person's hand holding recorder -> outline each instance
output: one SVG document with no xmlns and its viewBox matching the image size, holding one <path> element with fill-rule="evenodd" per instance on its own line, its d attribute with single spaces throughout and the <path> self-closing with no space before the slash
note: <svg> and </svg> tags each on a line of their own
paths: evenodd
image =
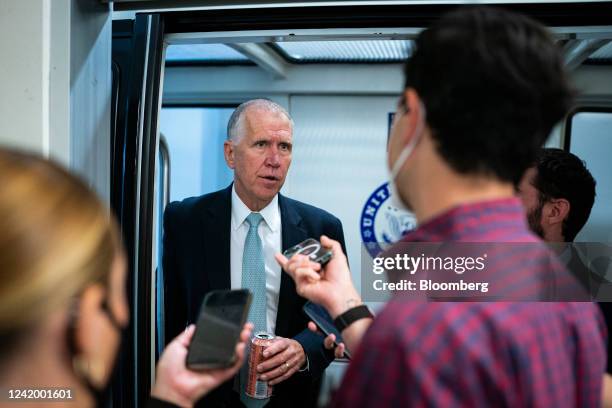
<svg viewBox="0 0 612 408">
<path fill-rule="evenodd" d="M 324 307 L 330 314 L 333 319 L 348 310 L 363 303 L 352 281 L 351 275 L 346 256 L 344 254 L 339 243 L 325 236 L 321 236 L 321 245 L 332 250 L 332 258 L 323 268 L 320 264 L 309 260 L 307 256 L 297 254 L 288 259 L 280 253 L 276 254 L 276 259 L 285 271 L 292 277 L 296 284 L 296 289 L 298 294 Z M 363 334 L 371 322 L 371 319 L 361 319 L 348 326 L 342 333 L 347 346 L 350 350 L 356 350 Z"/>
</svg>

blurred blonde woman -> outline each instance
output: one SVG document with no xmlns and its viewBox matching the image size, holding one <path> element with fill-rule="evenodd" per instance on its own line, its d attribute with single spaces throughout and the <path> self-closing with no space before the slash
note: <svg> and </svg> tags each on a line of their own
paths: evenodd
<svg viewBox="0 0 612 408">
<path fill-rule="evenodd" d="M 123 329 L 128 324 L 129 314 L 124 287 L 126 264 L 116 222 L 93 192 L 74 176 L 56 164 L 28 154 L 0 149 L 0 391 L 0 405 L 10 404 L 10 390 L 55 388 L 70 389 L 71 406 L 90 407 L 102 404 L 110 383 Z M 250 327 L 246 326 L 236 350 L 239 358 L 232 368 L 198 373 L 186 369 L 184 361 L 193 332 L 192 326 L 169 344 L 160 359 L 150 405 L 191 406 L 203 395 L 233 375 L 243 361 L 244 343 L 248 337 Z M 48 406 L 48 402 L 28 400 L 28 404 Z M 27 406 L 21 401 L 19 407 Z"/>
</svg>

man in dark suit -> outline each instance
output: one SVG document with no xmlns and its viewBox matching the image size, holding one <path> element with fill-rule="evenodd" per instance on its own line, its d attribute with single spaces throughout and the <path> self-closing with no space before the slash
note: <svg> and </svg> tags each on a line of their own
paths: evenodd
<svg viewBox="0 0 612 408">
<path fill-rule="evenodd" d="M 260 374 L 274 387 L 274 394 L 267 406 L 315 406 L 322 373 L 334 356 L 323 347 L 323 338 L 305 328 L 308 322 L 301 309 L 306 300 L 297 295 L 293 281 L 282 273 L 273 255 L 309 238 L 325 235 L 344 243 L 342 225 L 337 218 L 321 209 L 282 196 L 279 191 L 283 184 L 291 161 L 293 123 L 289 115 L 282 107 L 268 100 L 259 99 L 246 102 L 236 109 L 229 121 L 224 153 L 228 166 L 234 170 L 234 183 L 225 189 L 202 196 L 171 203 L 165 210 L 163 265 L 165 280 L 165 339 L 172 339 L 190 323 L 195 322 L 202 299 L 210 290 L 248 287 L 254 296 L 249 317 L 256 329 L 275 333 L 276 338 Z M 203 406 L 240 406 L 240 400 L 249 407 L 263 404 L 244 397 L 244 381 L 236 380 L 225 384 L 206 398 Z"/>
</svg>

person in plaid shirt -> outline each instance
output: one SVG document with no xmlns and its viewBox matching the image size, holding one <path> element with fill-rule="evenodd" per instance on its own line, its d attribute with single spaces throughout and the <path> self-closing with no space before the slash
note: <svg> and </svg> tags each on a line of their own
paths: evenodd
<svg viewBox="0 0 612 408">
<path fill-rule="evenodd" d="M 403 237 L 402 242 L 508 242 L 529 244 L 529 250 L 519 254 L 501 254 L 489 262 L 494 273 L 538 277 L 543 274 L 566 272 L 555 256 L 528 228 L 520 200 L 514 196 L 514 189 L 556 123 L 562 119 L 572 103 L 573 93 L 564 72 L 562 55 L 545 28 L 531 19 L 495 8 L 465 7 L 445 16 L 418 36 L 415 52 L 406 65 L 404 89 L 393 126 L 388 155 L 392 197 L 413 211 L 420 227 Z M 597 307 L 589 302 L 420 302 L 397 294 L 374 320 L 363 311 L 362 300 L 353 284 L 346 259 L 338 243 L 322 236 L 321 243 L 333 250 L 333 258 L 324 268 L 299 254 L 288 260 L 278 253 L 277 260 L 294 279 L 299 294 L 325 307 L 343 330 L 341 335 L 354 356 L 332 404 L 339 407 L 406 406 L 480 407 L 501 406 L 563 407 L 600 405 L 606 355 L 604 347 L 605 328 Z M 335 352 L 341 355 L 345 345 L 340 345 Z"/>
</svg>

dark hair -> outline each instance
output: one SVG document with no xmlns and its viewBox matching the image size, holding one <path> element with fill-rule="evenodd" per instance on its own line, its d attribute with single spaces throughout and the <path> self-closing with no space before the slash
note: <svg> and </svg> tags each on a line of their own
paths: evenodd
<svg viewBox="0 0 612 408">
<path fill-rule="evenodd" d="M 496 8 L 476 6 L 465 6 L 446 15 L 431 27 L 421 33 L 416 41 L 416 50 L 405 66 L 405 87 L 415 89 L 424 103 L 427 115 L 426 120 L 439 153 L 455 171 L 466 174 L 471 173 L 487 174 L 517 184 L 526 168 L 533 162 L 538 151 L 556 123 L 562 119 L 571 105 L 574 93 L 568 82 L 563 66 L 563 59 L 559 48 L 543 26 L 529 18 Z"/>
<path fill-rule="evenodd" d="M 582 160 L 575 155 L 560 149 L 546 148 L 540 150 L 536 163 L 537 173 L 532 182 L 533 186 L 538 190 L 540 203 L 544 203 L 551 199 L 565 198 L 570 204 L 570 211 L 562 226 L 562 231 L 565 241 L 571 242 L 582 228 L 588 219 L 595 199 L 596 191 L 596 182 Z"/>
</svg>

